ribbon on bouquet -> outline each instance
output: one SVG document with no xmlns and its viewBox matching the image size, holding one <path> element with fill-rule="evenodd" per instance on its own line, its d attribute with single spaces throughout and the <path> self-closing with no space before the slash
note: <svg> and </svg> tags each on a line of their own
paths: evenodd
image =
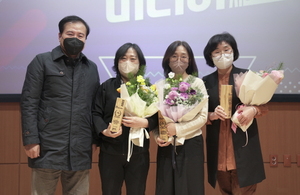
<svg viewBox="0 0 300 195">
<path fill-rule="evenodd" d="M 232 122 L 231 128 L 235 134 L 236 132 L 237 127 L 238 127 L 236 123 L 240 124 L 239 123 L 237 118 L 240 114 L 236 112 L 235 112 L 232 118 Z M 247 146 L 248 142 L 248 135 L 247 128 L 252 124 L 252 120 L 247 127 L 245 128 L 247 129 L 245 129 L 241 127 L 240 127 L 243 131 L 244 133 L 245 131 L 246 138 L 246 142 L 244 146 L 241 147 L 243 147 Z M 243 103 L 242 105 L 239 105 L 236 110 L 238 110 L 240 108 L 244 107 Z M 234 117 L 235 120 L 233 120 Z"/>
<path fill-rule="evenodd" d="M 131 126 L 129 133 L 128 142 L 128 146 L 127 161 L 129 162 L 133 152 L 133 144 L 137 146 L 142 147 L 144 146 L 144 136 L 148 139 L 150 138 L 149 134 L 145 128 L 132 128 Z"/>
<path fill-rule="evenodd" d="M 174 171 L 176 168 L 176 157 L 177 153 L 176 148 L 176 140 L 177 136 L 175 134 L 173 137 L 173 141 L 172 156 L 172 164 Z"/>
<path fill-rule="evenodd" d="M 232 129 L 235 134 L 236 132 L 237 126 L 235 122 L 232 122 L 231 129 Z M 237 111 L 240 107 L 241 108 L 245 106 L 242 104 L 240 105 L 238 105 L 236 109 Z M 236 113 L 236 119 L 237 117 L 238 116 L 241 114 L 237 113 Z"/>
</svg>

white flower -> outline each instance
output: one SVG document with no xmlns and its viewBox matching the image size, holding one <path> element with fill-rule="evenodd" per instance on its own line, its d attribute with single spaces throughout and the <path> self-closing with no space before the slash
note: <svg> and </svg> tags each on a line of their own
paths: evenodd
<svg viewBox="0 0 300 195">
<path fill-rule="evenodd" d="M 174 79 L 175 73 L 171 72 L 169 74 L 168 72 L 168 77 L 172 79 L 173 77 Z"/>
<path fill-rule="evenodd" d="M 166 83 L 164 86 L 165 89 L 168 89 L 172 86 L 168 83 Z"/>
</svg>

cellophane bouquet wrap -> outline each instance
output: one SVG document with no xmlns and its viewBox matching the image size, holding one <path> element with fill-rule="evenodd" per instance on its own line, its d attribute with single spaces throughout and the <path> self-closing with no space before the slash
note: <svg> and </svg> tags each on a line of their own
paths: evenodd
<svg viewBox="0 0 300 195">
<path fill-rule="evenodd" d="M 120 90 L 120 97 L 126 100 L 126 104 L 124 114 L 126 116 L 134 116 L 138 117 L 145 118 L 149 117 L 153 115 L 158 111 L 157 104 L 158 101 L 156 88 L 155 85 L 151 85 L 148 78 L 144 78 L 145 70 L 145 66 L 141 66 L 136 76 L 129 74 L 129 81 L 126 83 L 121 85 Z M 146 129 L 142 128 L 130 128 L 128 143 L 128 150 L 127 161 L 129 161 L 132 154 L 133 144 L 140 147 L 144 147 L 144 136 L 149 140 L 149 135 Z"/>
<path fill-rule="evenodd" d="M 185 82 L 181 76 L 175 77 L 175 74 L 173 72 L 169 72 L 167 80 L 161 80 L 156 83 L 158 94 L 159 104 L 158 102 L 158 107 L 160 111 L 167 123 L 174 122 L 180 122 L 189 121 L 193 119 L 200 111 L 207 102 L 208 100 L 208 96 L 203 94 L 199 88 L 192 86 L 200 86 L 196 84 L 201 80 L 196 77 L 191 75 L 189 75 Z M 175 143 L 173 143 L 173 137 L 169 137 L 169 142 L 176 145 L 183 145 L 185 138 L 177 138 Z"/>
<path fill-rule="evenodd" d="M 262 70 L 258 72 L 254 72 L 250 70 L 244 73 L 234 74 L 235 87 L 236 93 L 241 101 L 245 105 L 256 105 L 256 106 L 265 104 L 270 101 L 278 86 L 284 77 L 284 71 L 280 70 L 282 66 L 282 62 L 279 66 L 278 70 L 264 71 Z M 252 124 L 253 120 L 247 125 L 242 126 L 239 122 L 237 117 L 240 114 L 236 111 L 231 119 L 234 124 L 239 127 L 245 132 L 251 124 Z M 236 132 L 236 128 L 233 128 L 233 131 Z"/>
</svg>

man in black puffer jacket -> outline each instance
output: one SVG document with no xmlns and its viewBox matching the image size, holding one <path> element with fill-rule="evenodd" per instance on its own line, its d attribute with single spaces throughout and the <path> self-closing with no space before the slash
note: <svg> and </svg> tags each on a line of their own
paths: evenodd
<svg viewBox="0 0 300 195">
<path fill-rule="evenodd" d="M 89 188 L 89 169 L 91 168 L 92 154 L 92 120 L 91 113 L 92 103 L 97 89 L 99 85 L 99 77 L 96 64 L 88 59 L 82 52 L 86 40 L 90 30 L 88 25 L 84 20 L 77 16 L 68 16 L 59 21 L 59 39 L 60 45 L 55 48 L 50 52 L 43 53 L 36 56 L 28 66 L 21 99 L 22 131 L 23 143 L 28 159 L 28 164 L 32 169 L 32 194 L 54 194 L 59 177 L 63 187 L 63 194 L 88 194 Z"/>
</svg>

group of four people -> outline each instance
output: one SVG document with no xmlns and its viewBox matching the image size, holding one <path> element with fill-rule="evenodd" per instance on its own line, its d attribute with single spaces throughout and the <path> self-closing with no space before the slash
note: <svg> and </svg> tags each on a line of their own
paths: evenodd
<svg viewBox="0 0 300 195">
<path fill-rule="evenodd" d="M 59 22 L 59 45 L 50 52 L 37 55 L 28 66 L 21 99 L 22 131 L 24 148 L 28 157 L 28 163 L 32 170 L 32 194 L 54 194 L 58 180 L 60 177 L 64 194 L 89 194 L 89 170 L 91 166 L 92 152 L 100 145 L 99 166 L 103 195 L 114 195 L 121 194 L 122 184 L 125 180 L 127 194 L 132 195 L 145 194 L 146 183 L 149 167 L 149 139 L 145 138 L 143 147 L 133 145 L 132 155 L 129 161 L 127 160 L 129 132 L 131 127 L 141 127 L 153 132 L 157 135 L 158 119 L 157 114 L 147 118 L 124 116 L 122 120 L 122 126 L 118 132 L 114 133 L 110 130 L 116 99 L 121 96 L 117 89 L 129 80 L 128 73 L 136 74 L 142 65 L 146 65 L 146 61 L 142 51 L 137 44 L 125 43 L 116 51 L 113 68 L 116 78 L 111 78 L 100 84 L 97 66 L 84 55 L 82 51 L 90 29 L 87 23 L 78 16 L 67 16 Z M 172 143 L 161 140 L 159 136 L 155 136 L 155 140 L 158 145 L 157 157 L 156 194 L 179 194 L 204 194 L 204 147 L 201 127 L 207 125 L 206 139 L 207 153 L 208 181 L 215 188 L 217 180 L 222 194 L 253 194 L 256 189 L 256 184 L 262 181 L 265 177 L 257 125 L 255 118 L 249 129 L 249 144 L 244 148 L 245 138 L 244 132 L 240 131 L 233 133 L 230 127 L 231 123 L 220 104 L 220 85 L 234 84 L 233 74 L 248 71 L 234 66 L 233 62 L 238 59 L 239 53 L 236 42 L 233 36 L 227 33 L 222 33 L 214 36 L 209 40 L 204 50 L 204 56 L 207 64 L 212 67 L 218 67 L 216 71 L 202 79 L 196 78 L 191 85 L 200 89 L 202 94 L 209 94 L 209 102 L 198 113 L 195 117 L 188 121 L 167 124 L 168 134 L 184 140 L 184 144 L 176 147 L 176 168 L 172 167 L 173 151 Z M 171 71 L 181 76 L 184 82 L 190 77 L 198 77 L 198 71 L 193 52 L 189 44 L 183 41 L 175 41 L 168 46 L 162 61 L 162 67 L 166 78 Z M 267 112 L 266 106 L 246 106 L 242 108 L 235 107 L 241 102 L 233 90 L 232 101 L 232 113 L 240 108 L 239 122 L 247 125 L 253 118 L 261 116 Z"/>
</svg>

